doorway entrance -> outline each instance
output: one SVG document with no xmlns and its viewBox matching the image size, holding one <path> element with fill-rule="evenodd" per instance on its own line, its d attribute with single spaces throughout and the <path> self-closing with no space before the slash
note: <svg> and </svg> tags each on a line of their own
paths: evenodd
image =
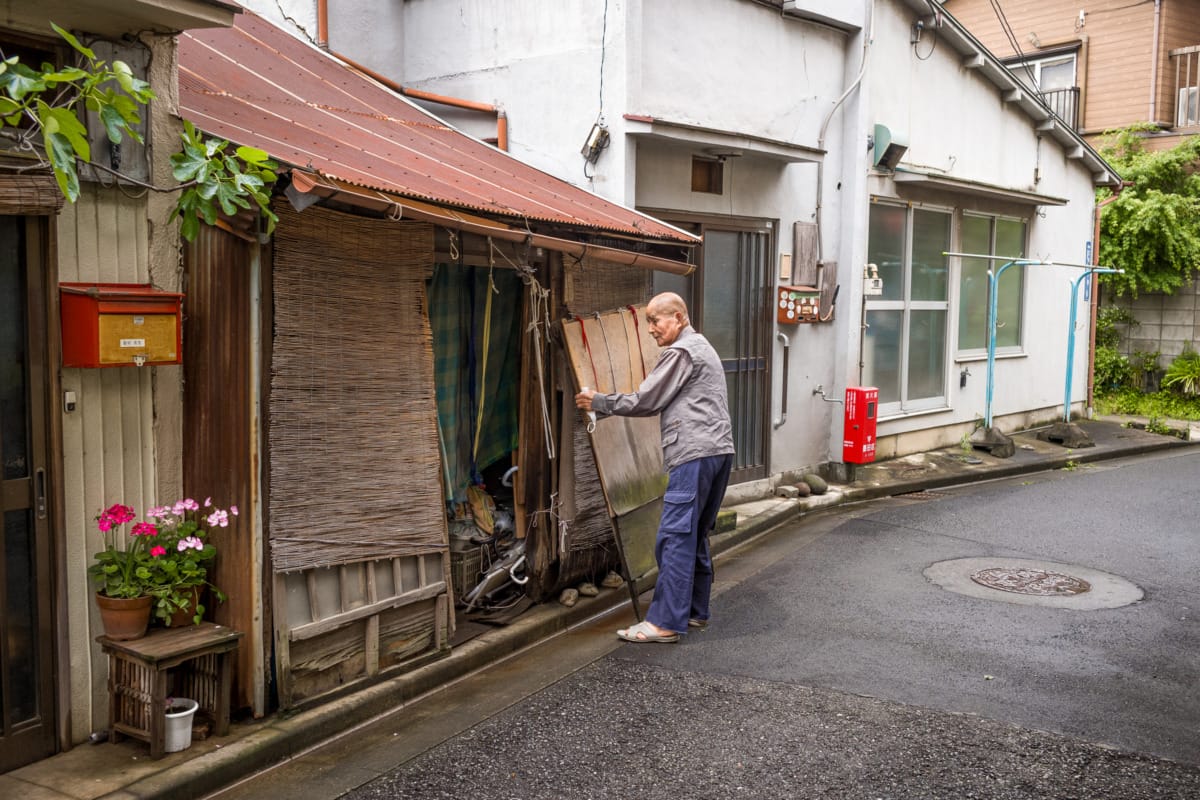
<svg viewBox="0 0 1200 800">
<path fill-rule="evenodd" d="M 48 508 L 47 420 L 49 371 L 46 349 L 46 301 L 42 223 L 38 218 L 0 215 L 0 773 L 55 753 L 54 671 L 51 614 L 51 532 Z"/>
<path fill-rule="evenodd" d="M 680 294 L 688 304 L 694 326 L 713 344 L 725 369 L 736 453 L 730 482 L 737 483 L 763 478 L 768 474 L 769 454 L 770 378 L 772 318 L 772 229 L 770 223 L 738 220 L 682 220 L 664 211 L 653 212 L 703 239 L 696 274 L 684 277 L 655 272 L 653 292 L 672 291 Z"/>
</svg>

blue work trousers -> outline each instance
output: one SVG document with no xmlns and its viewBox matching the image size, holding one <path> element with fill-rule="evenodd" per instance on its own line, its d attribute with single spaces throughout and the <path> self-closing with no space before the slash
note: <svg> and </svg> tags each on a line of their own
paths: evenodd
<svg viewBox="0 0 1200 800">
<path fill-rule="evenodd" d="M 656 556 L 659 572 L 653 600 L 646 615 L 647 620 L 658 627 L 681 633 L 687 633 L 689 617 L 707 621 L 713 574 L 708 535 L 714 526 L 728 482 L 733 460 L 733 455 L 700 457 L 670 469 L 668 486 L 663 499 L 663 509 L 656 541 Z"/>
</svg>

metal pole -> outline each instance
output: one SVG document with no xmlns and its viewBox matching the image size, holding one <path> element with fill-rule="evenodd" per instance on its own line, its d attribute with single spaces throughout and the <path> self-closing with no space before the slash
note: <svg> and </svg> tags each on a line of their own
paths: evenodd
<svg viewBox="0 0 1200 800">
<path fill-rule="evenodd" d="M 1069 327 L 1064 402 L 1064 411 L 1063 422 L 1070 423 L 1070 409 L 1072 390 L 1073 364 L 1075 345 L 1075 336 L 1077 312 L 1077 300 L 1079 287 L 1085 279 L 1089 279 L 1095 274 L 1120 273 L 1124 270 L 1105 268 L 1089 268 L 1073 281 L 1071 293 L 1071 305 L 1069 317 Z"/>
<path fill-rule="evenodd" d="M 988 321 L 989 329 L 986 390 L 985 409 L 985 429 L 990 430 L 992 426 L 992 405 L 994 389 L 994 369 L 996 344 L 998 293 L 998 281 L 1003 272 L 1013 265 L 1024 266 L 1034 264 L 1044 264 L 1048 262 L 1017 259 L 1010 260 L 994 272 L 989 269 L 989 314 Z M 1001 260 L 1001 257 L 991 257 L 991 260 Z"/>
</svg>

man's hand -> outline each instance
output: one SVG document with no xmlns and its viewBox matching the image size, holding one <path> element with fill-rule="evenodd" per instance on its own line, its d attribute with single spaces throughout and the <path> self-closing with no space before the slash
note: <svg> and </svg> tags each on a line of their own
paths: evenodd
<svg viewBox="0 0 1200 800">
<path fill-rule="evenodd" d="M 575 397 L 575 403 L 578 408 L 588 412 L 592 411 L 592 398 L 596 393 L 588 387 L 584 387 Z"/>
</svg>

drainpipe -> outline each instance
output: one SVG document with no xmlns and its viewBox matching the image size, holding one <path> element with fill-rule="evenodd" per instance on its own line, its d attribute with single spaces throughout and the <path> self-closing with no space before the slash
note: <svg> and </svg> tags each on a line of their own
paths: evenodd
<svg viewBox="0 0 1200 800">
<path fill-rule="evenodd" d="M 1094 404 L 1094 370 L 1096 339 L 1096 326 L 1098 307 L 1098 290 L 1097 277 L 1094 272 L 1091 278 L 1090 326 L 1089 359 L 1087 374 L 1087 413 L 1090 418 Z M 1124 188 L 1133 183 L 1121 181 L 1115 189 L 1113 195 L 1098 202 L 1095 206 L 1093 214 L 1094 220 L 1092 265 L 1100 265 L 1100 216 L 1103 209 L 1117 199 Z"/>
<path fill-rule="evenodd" d="M 497 148 L 502 151 L 508 151 L 508 128 L 506 111 L 494 105 L 405 88 L 401 85 L 340 53 L 330 50 L 328 43 L 328 0 L 317 0 L 317 44 L 342 62 L 404 96 L 453 107 L 495 114 L 497 119 Z"/>
<path fill-rule="evenodd" d="M 1161 0 L 1155 0 L 1154 7 L 1153 41 L 1152 40 L 1150 94 L 1149 113 L 1148 120 L 1153 124 L 1157 124 L 1157 101 L 1161 20 Z"/>
</svg>

